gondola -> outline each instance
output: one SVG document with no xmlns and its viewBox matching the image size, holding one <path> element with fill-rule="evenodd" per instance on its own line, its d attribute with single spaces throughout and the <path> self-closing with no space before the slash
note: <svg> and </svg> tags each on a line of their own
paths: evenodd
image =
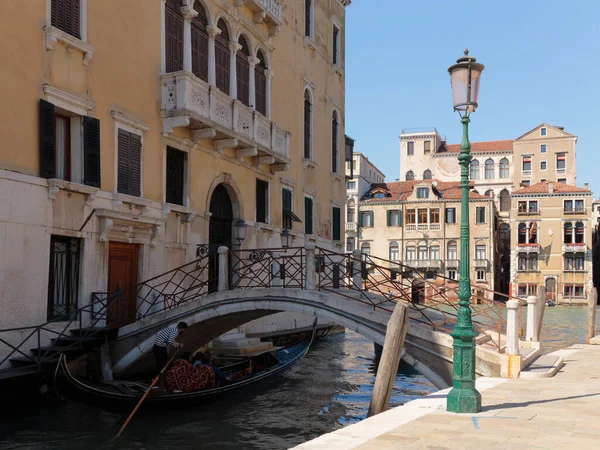
<svg viewBox="0 0 600 450">
<path fill-rule="evenodd" d="M 316 332 L 316 322 L 311 336 L 295 344 L 268 352 L 246 360 L 221 368 L 225 375 L 239 378 L 229 384 L 218 387 L 188 392 L 158 392 L 158 389 L 153 389 L 142 405 L 141 409 L 153 409 L 157 408 L 161 410 L 200 406 L 219 397 L 241 390 L 273 378 L 283 373 L 291 368 L 303 358 L 309 350 L 314 340 Z M 56 374 L 56 387 L 60 393 L 73 400 L 113 412 L 129 412 L 135 407 L 150 385 L 142 382 L 119 380 L 96 382 L 90 382 L 79 379 L 70 372 L 65 356 L 61 355 Z M 257 367 L 256 372 L 239 376 L 247 367 Z"/>
</svg>

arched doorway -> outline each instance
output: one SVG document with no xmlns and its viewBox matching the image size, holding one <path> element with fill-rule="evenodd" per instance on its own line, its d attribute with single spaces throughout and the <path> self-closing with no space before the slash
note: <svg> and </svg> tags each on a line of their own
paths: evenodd
<svg viewBox="0 0 600 450">
<path fill-rule="evenodd" d="M 546 301 L 552 300 L 555 304 L 557 302 L 557 298 L 556 289 L 557 286 L 556 279 L 552 277 L 553 278 L 547 278 L 545 282 L 546 296 Z"/>
<path fill-rule="evenodd" d="M 209 246 L 211 253 L 216 253 L 219 246 L 226 246 L 231 248 L 232 240 L 232 233 L 233 211 L 232 201 L 226 188 L 223 184 L 219 184 L 214 190 L 211 197 L 210 204 L 209 241 Z M 217 291 L 218 285 L 218 258 L 214 257 L 210 259 L 209 268 L 209 292 L 213 292 Z"/>
</svg>

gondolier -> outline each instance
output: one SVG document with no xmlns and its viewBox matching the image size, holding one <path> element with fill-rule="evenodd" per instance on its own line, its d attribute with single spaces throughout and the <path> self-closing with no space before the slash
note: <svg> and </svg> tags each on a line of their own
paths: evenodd
<svg viewBox="0 0 600 450">
<path fill-rule="evenodd" d="M 177 326 L 171 326 L 162 330 L 157 333 L 153 348 L 153 352 L 156 364 L 157 371 L 160 372 L 166 364 L 168 360 L 168 355 L 169 347 L 177 348 L 179 347 L 183 347 L 183 344 L 175 341 L 176 337 L 183 335 L 184 331 L 188 326 L 186 322 L 179 322 Z"/>
</svg>

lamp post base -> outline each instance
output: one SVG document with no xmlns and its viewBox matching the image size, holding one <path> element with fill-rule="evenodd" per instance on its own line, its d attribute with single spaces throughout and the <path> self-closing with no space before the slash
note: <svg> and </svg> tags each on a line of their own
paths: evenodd
<svg viewBox="0 0 600 450">
<path fill-rule="evenodd" d="M 451 334 L 454 338 L 453 353 L 453 387 L 447 397 L 447 411 L 458 413 L 477 413 L 481 411 L 481 394 L 475 389 L 475 357 L 474 334 L 472 330 L 461 328 L 455 328 Z"/>
</svg>

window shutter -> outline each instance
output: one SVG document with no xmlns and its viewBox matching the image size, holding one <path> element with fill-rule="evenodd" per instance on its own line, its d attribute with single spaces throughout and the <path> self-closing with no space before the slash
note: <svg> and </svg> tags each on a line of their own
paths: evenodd
<svg viewBox="0 0 600 450">
<path fill-rule="evenodd" d="M 305 93 L 304 108 L 304 158 L 310 159 L 310 155 L 311 125 L 311 104 L 307 93 Z"/>
<path fill-rule="evenodd" d="M 283 208 L 287 210 L 292 210 L 292 193 L 291 191 L 287 189 L 283 189 L 282 192 L 282 200 Z"/>
<path fill-rule="evenodd" d="M 177 0 L 169 0 L 165 5 L 165 21 L 166 53 L 166 70 L 168 73 L 178 71 L 183 69 L 183 26 L 184 20 L 180 8 L 181 6 Z"/>
<path fill-rule="evenodd" d="M 39 135 L 40 157 L 40 177 L 45 178 L 54 178 L 56 172 L 55 149 L 55 120 L 54 105 L 46 101 L 41 99 L 39 106 Z"/>
<path fill-rule="evenodd" d="M 80 31 L 80 0 L 51 0 L 51 25 L 79 39 L 81 38 Z"/>
<path fill-rule="evenodd" d="M 135 134 L 131 134 L 130 156 L 129 160 L 130 174 L 130 195 L 139 196 L 141 195 L 141 137 Z"/>
<path fill-rule="evenodd" d="M 208 34 L 206 29 L 208 22 L 206 13 L 200 1 L 196 1 L 194 4 L 194 9 L 199 13 L 192 21 L 191 28 L 192 50 L 192 70 L 195 76 L 205 81 L 208 81 Z"/>
<path fill-rule="evenodd" d="M 333 59 L 333 64 L 339 64 L 338 57 L 338 39 L 339 31 L 335 26 L 333 29 L 333 40 L 332 44 L 333 50 L 333 56 L 332 61 Z"/>
<path fill-rule="evenodd" d="M 255 107 L 257 111 L 266 116 L 266 74 L 265 76 L 266 66 L 265 61 L 262 52 L 258 52 L 258 57 L 260 61 L 255 68 Z"/>
<path fill-rule="evenodd" d="M 215 55 L 216 77 L 216 87 L 228 95 L 230 91 L 229 81 L 230 73 L 230 61 L 229 38 L 227 27 L 225 23 L 221 20 L 219 20 L 218 27 L 222 32 L 216 36 L 215 43 Z"/>
<path fill-rule="evenodd" d="M 174 204 L 183 205 L 184 195 L 185 162 L 185 152 L 169 147 L 167 147 L 166 188 L 166 202 Z"/>
<path fill-rule="evenodd" d="M 391 212 L 389 209 L 387 212 L 387 227 L 392 226 L 391 213 Z"/>
<path fill-rule="evenodd" d="M 265 188 L 264 186 L 265 182 L 257 179 L 256 182 L 256 221 L 259 222 L 266 223 L 266 204 Z"/>
<path fill-rule="evenodd" d="M 130 141 L 130 133 L 129 133 L 119 128 L 118 133 L 118 176 L 117 189 L 119 193 L 129 194 L 129 188 L 130 184 L 129 173 L 130 172 L 129 165 Z"/>
<path fill-rule="evenodd" d="M 100 140 L 100 122 L 98 119 L 90 117 L 83 117 L 83 129 L 84 159 L 84 184 L 95 187 L 100 188 L 101 184 Z"/>
<path fill-rule="evenodd" d="M 307 197 L 305 197 L 305 233 L 308 234 L 313 234 L 313 203 L 311 198 Z"/>
<path fill-rule="evenodd" d="M 340 208 L 336 207 L 333 207 L 332 214 L 333 230 L 332 234 L 333 236 L 333 240 L 339 241 L 341 236 L 341 232 L 340 228 L 341 228 L 340 212 Z"/>
<path fill-rule="evenodd" d="M 334 110 L 332 117 L 332 172 L 337 174 L 338 170 L 338 128 L 337 115 Z"/>
<path fill-rule="evenodd" d="M 312 0 L 305 0 L 305 36 L 311 36 L 311 6 Z"/>
</svg>

